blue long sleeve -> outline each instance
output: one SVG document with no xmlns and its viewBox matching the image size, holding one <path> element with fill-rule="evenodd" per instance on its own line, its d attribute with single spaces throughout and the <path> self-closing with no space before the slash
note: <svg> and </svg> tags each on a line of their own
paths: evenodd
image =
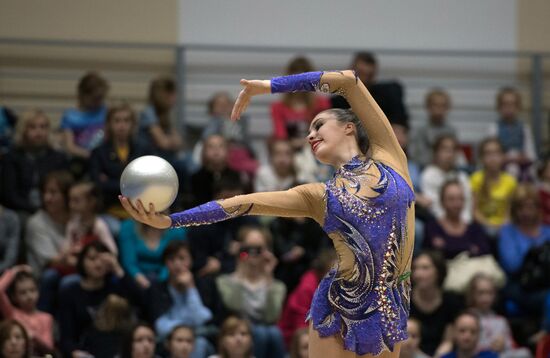
<svg viewBox="0 0 550 358">
<path fill-rule="evenodd" d="M 135 222 L 128 220 L 122 223 L 121 228 L 119 234 L 119 238 L 120 254 L 122 265 L 129 276 L 133 278 L 134 277 L 141 272 L 138 264 L 135 235 Z"/>
</svg>

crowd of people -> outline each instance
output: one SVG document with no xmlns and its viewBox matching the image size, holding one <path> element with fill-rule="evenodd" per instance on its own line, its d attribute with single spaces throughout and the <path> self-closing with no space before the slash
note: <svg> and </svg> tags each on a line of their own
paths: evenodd
<svg viewBox="0 0 550 358">
<path fill-rule="evenodd" d="M 7 106 L 0 107 L 0 356 L 5 357 L 58 356 L 76 358 L 103 357 L 137 357 L 307 358 L 308 339 L 306 318 L 316 287 L 323 276 L 337 263 L 329 238 L 312 219 L 244 216 L 206 226 L 159 230 L 131 220 L 118 201 L 120 175 L 128 162 L 143 155 L 158 155 L 169 161 L 178 173 L 180 189 L 172 211 L 244 193 L 285 190 L 299 184 L 328 180 L 332 170 L 316 161 L 306 140 L 310 119 L 324 109 L 350 107 L 343 97 L 288 92 L 270 106 L 274 133 L 266 141 L 268 159 L 263 162 L 249 142 L 248 116 L 233 124 L 229 120 L 234 99 L 224 91 L 213 94 L 206 110 L 210 117 L 197 141 L 192 144 L 173 116 L 178 84 L 166 75 L 150 81 L 148 104 L 139 114 L 127 103 L 110 103 L 108 81 L 98 72 L 88 72 L 78 81 L 76 106 L 63 112 L 59 128 L 53 128 L 52 121 L 40 108 L 14 114 Z M 356 54 L 351 65 L 386 114 L 406 154 L 416 197 L 415 253 L 412 265 L 411 317 L 408 323 L 409 339 L 402 344 L 401 357 L 531 357 L 534 346 L 550 331 L 550 282 L 546 275 L 550 266 L 550 159 L 537 157 L 530 128 L 522 118 L 522 99 L 518 91 L 511 87 L 498 90 L 495 102 L 495 121 L 480 143 L 463 143 L 448 116 L 453 107 L 450 94 L 442 88 L 434 88 L 425 95 L 426 120 L 422 126 L 411 130 L 402 85 L 397 81 L 378 81 L 376 56 L 366 52 Z M 305 56 L 290 60 L 286 75 L 315 70 Z"/>
</svg>

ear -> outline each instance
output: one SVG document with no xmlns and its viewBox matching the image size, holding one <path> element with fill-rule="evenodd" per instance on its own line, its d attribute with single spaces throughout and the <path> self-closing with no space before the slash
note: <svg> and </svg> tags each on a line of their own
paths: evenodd
<svg viewBox="0 0 550 358">
<path fill-rule="evenodd" d="M 346 135 L 355 134 L 356 129 L 354 124 L 350 122 L 347 122 L 344 127 L 344 130 Z"/>
</svg>

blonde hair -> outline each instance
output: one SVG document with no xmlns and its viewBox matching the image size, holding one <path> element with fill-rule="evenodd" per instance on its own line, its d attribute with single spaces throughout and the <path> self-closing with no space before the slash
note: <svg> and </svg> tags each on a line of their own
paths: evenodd
<svg viewBox="0 0 550 358">
<path fill-rule="evenodd" d="M 115 294 L 110 294 L 103 302 L 98 310 L 95 322 L 95 327 L 99 330 L 104 332 L 119 331 L 126 329 L 132 325 L 132 313 L 127 300 Z"/>
<path fill-rule="evenodd" d="M 241 243 L 243 243 L 248 235 L 252 232 L 257 231 L 261 233 L 265 241 L 267 247 L 271 249 L 272 243 L 272 236 L 269 230 L 266 229 L 262 227 L 254 226 L 242 226 L 237 233 L 237 241 Z"/>
<path fill-rule="evenodd" d="M 38 118 L 42 118 L 46 119 L 48 123 L 48 127 L 50 127 L 51 123 L 50 119 L 43 110 L 35 108 L 27 110 L 23 113 L 16 123 L 14 137 L 14 141 L 16 146 L 24 146 L 25 137 L 25 133 L 30 122 Z"/>
<path fill-rule="evenodd" d="M 237 331 L 238 328 L 244 326 L 248 332 L 251 338 L 252 343 L 252 332 L 251 324 L 246 319 L 234 316 L 229 316 L 223 323 L 220 329 L 218 345 L 219 354 L 220 358 L 229 358 L 229 352 L 226 351 L 223 345 L 223 341 L 226 336 L 233 334 Z M 252 357 L 253 347 L 251 343 L 249 350 L 245 353 L 245 357 Z"/>
<path fill-rule="evenodd" d="M 477 287 L 478 282 L 484 280 L 491 283 L 496 292 L 496 284 L 493 278 L 485 273 L 479 272 L 473 276 L 468 284 L 465 294 L 465 298 L 467 307 L 473 307 L 475 303 L 474 297 L 475 291 Z"/>
</svg>

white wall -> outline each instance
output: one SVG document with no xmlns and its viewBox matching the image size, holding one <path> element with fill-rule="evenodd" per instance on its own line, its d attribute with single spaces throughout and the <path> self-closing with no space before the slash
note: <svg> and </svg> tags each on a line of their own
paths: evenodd
<svg viewBox="0 0 550 358">
<path fill-rule="evenodd" d="M 405 1 L 385 0 L 262 0 L 180 0 L 180 22 L 179 41 L 184 43 L 231 44 L 282 46 L 309 46 L 391 48 L 453 49 L 488 49 L 513 50 L 516 46 L 516 0 L 409 0 Z"/>
</svg>

